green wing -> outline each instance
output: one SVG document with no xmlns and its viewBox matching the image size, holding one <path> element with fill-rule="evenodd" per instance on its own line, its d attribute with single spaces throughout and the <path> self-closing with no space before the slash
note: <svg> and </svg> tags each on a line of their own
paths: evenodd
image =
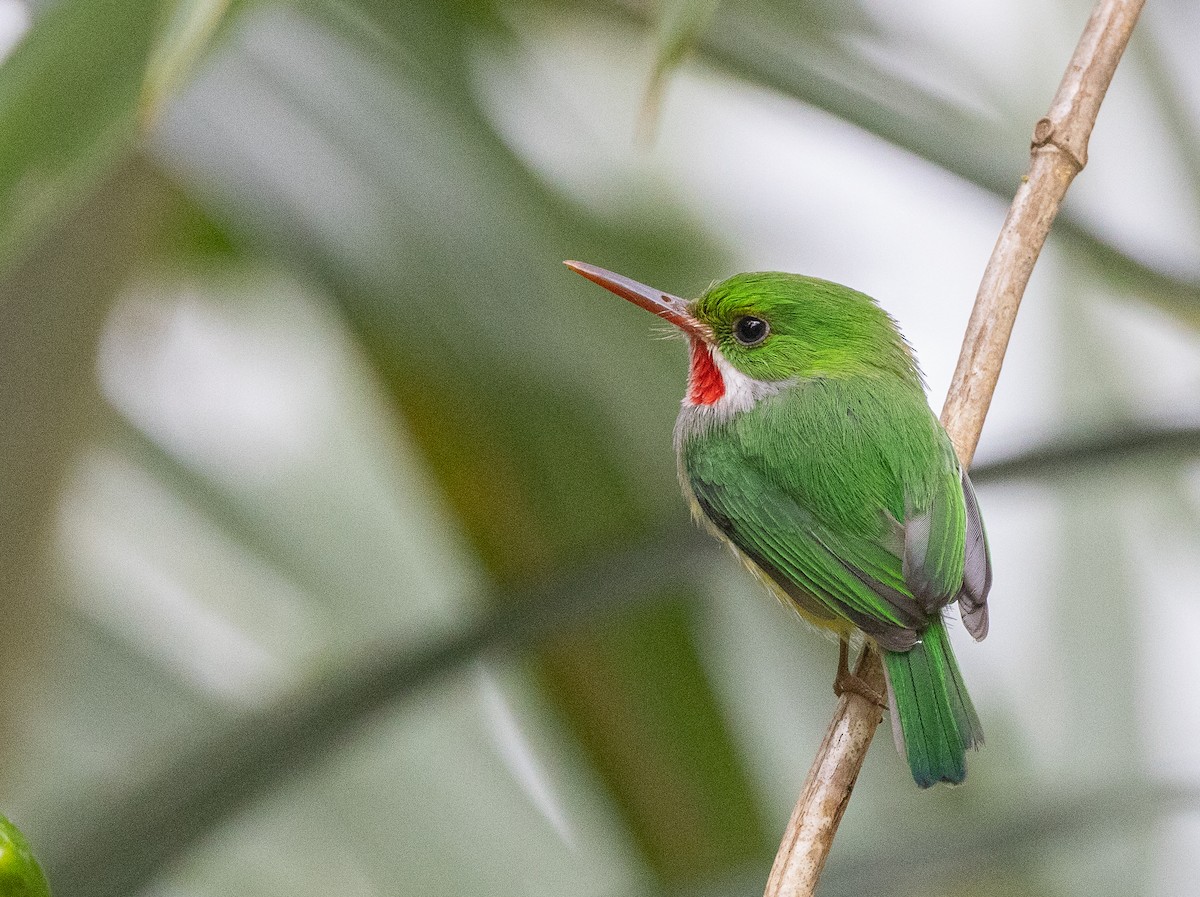
<svg viewBox="0 0 1200 897">
<path fill-rule="evenodd" d="M 936 612 L 950 602 L 957 601 L 966 629 L 977 640 L 983 640 L 988 630 L 987 596 L 992 581 L 991 562 L 983 523 L 970 479 L 954 460 L 951 473 L 940 478 L 928 507 L 907 516 L 904 523 L 903 577 L 912 594 L 920 600 L 929 613 Z"/>
<path fill-rule="evenodd" d="M 688 481 L 699 507 L 730 540 L 801 606 L 819 616 L 848 619 L 890 651 L 906 651 L 920 640 L 922 632 L 947 604 L 958 599 L 967 629 L 977 640 L 987 633 L 986 596 L 991 577 L 986 541 L 970 481 L 962 474 L 943 433 L 937 433 L 946 443 L 937 458 L 941 471 L 925 483 L 924 496 L 909 497 L 894 476 L 886 477 L 903 500 L 890 502 L 874 495 L 879 528 L 867 536 L 835 521 L 823 520 L 807 508 L 787 476 L 771 475 L 772 467 L 760 457 L 741 456 L 736 464 L 687 464 Z M 888 507 L 903 504 L 903 519 L 898 520 Z"/>
<path fill-rule="evenodd" d="M 827 615 L 849 620 L 889 650 L 906 651 L 917 642 L 930 617 L 904 583 L 901 559 L 878 543 L 834 533 L 790 497 L 775 488 L 753 470 L 742 470 L 735 479 L 721 483 L 702 477 L 689 478 L 696 502 L 712 522 L 786 593 L 805 608 L 815 603 Z"/>
</svg>

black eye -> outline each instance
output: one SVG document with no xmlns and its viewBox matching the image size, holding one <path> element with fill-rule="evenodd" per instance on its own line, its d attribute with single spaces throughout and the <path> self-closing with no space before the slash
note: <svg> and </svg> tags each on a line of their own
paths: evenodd
<svg viewBox="0 0 1200 897">
<path fill-rule="evenodd" d="M 763 342 L 769 334 L 770 330 L 768 323 L 763 319 L 751 316 L 744 316 L 734 321 L 733 333 L 736 340 L 743 345 L 748 347 L 755 346 Z"/>
</svg>

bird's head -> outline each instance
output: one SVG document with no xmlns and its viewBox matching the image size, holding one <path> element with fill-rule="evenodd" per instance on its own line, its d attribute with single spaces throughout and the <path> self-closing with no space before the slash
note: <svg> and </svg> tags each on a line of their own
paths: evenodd
<svg viewBox="0 0 1200 897">
<path fill-rule="evenodd" d="M 696 404 L 711 404 L 723 397 L 730 374 L 764 384 L 814 379 L 890 375 L 921 385 L 921 377 L 912 353 L 890 316 L 869 297 L 839 284 L 794 274 L 771 272 L 739 274 L 713 285 L 696 300 L 688 301 L 594 266 L 568 261 L 568 267 L 592 281 L 654 313 L 678 327 L 690 339 L 692 363 L 689 399 Z"/>
</svg>

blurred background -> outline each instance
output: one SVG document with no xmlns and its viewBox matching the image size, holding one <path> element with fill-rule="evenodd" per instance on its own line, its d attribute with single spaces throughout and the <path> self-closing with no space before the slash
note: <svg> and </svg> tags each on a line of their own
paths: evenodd
<svg viewBox="0 0 1200 897">
<path fill-rule="evenodd" d="M 833 708 L 835 646 L 802 626 L 690 524 L 675 482 L 671 435 L 687 354 L 644 314 L 566 271 L 562 258 L 585 259 L 687 297 L 737 270 L 780 269 L 833 278 L 876 296 L 905 326 L 940 408 L 981 271 L 1026 163 L 1031 126 L 1044 113 L 1088 14 L 1089 3 L 787 0 L 313 0 L 0 0 L 0 502 L 0 808 L 29 835 L 59 897 L 270 895 L 549 895 L 734 897 L 761 894 L 779 836 Z M 885 730 L 872 749 L 828 865 L 825 895 L 1170 895 L 1195 893 L 1200 873 L 1200 315 L 1200 10 L 1187 0 L 1150 3 L 1100 115 L 1090 153 L 1028 292 L 973 471 L 996 559 L 991 636 L 979 645 L 952 633 L 989 738 L 964 788 L 917 791 Z"/>
</svg>

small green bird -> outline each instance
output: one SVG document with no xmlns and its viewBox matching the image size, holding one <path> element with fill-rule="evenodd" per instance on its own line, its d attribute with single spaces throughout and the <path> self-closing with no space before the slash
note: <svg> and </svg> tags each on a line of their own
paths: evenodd
<svg viewBox="0 0 1200 897">
<path fill-rule="evenodd" d="M 882 650 L 895 741 L 920 787 L 964 781 L 967 750 L 983 744 L 983 732 L 948 641 L 942 609 L 957 601 L 966 630 L 978 641 L 987 635 L 991 561 L 974 491 L 947 435 L 927 404 L 922 377 L 911 349 L 892 320 L 870 297 L 835 283 L 786 273 L 748 273 L 728 278 L 690 302 L 597 267 L 568 260 L 570 269 L 677 326 L 690 341 L 690 381 L 674 431 L 679 477 L 695 516 L 736 549 L 746 565 L 808 620 L 840 637 L 839 668 L 834 691 L 857 690 L 884 702 L 848 672 L 847 647 L 850 634 L 859 629 Z"/>
</svg>

